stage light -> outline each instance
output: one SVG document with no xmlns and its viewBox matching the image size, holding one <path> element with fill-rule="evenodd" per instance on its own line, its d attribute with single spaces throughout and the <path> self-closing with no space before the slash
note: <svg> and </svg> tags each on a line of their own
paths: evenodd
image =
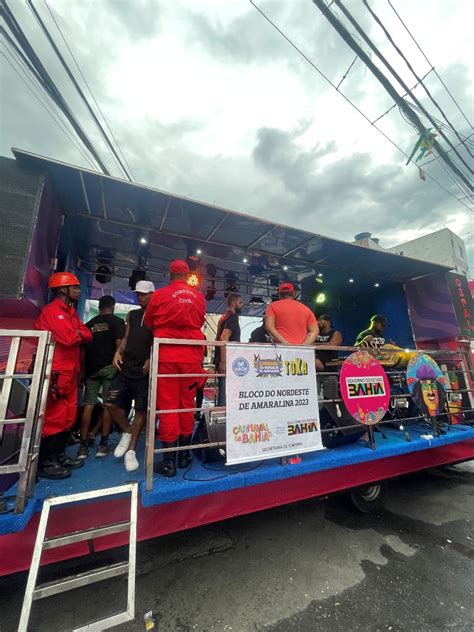
<svg viewBox="0 0 474 632">
<path fill-rule="evenodd" d="M 195 272 L 193 272 L 188 275 L 187 282 L 187 284 L 192 287 L 199 287 L 201 283 L 201 279 L 199 275 Z"/>
<path fill-rule="evenodd" d="M 191 255 L 187 257 L 187 261 L 190 271 L 194 271 L 198 269 L 200 265 L 200 257 Z"/>
<path fill-rule="evenodd" d="M 352 279 L 351 277 L 348 281 L 349 283 L 353 283 L 354 281 L 353 277 Z"/>
<path fill-rule="evenodd" d="M 238 293 L 240 287 L 237 282 L 238 280 L 237 275 L 233 272 L 227 272 L 225 275 L 225 280 L 226 284 L 225 286 L 224 297 L 227 298 L 230 293 Z"/>
<path fill-rule="evenodd" d="M 253 276 L 257 276 L 261 275 L 264 270 L 263 266 L 256 264 L 251 264 L 249 265 L 248 270 L 248 274 L 249 274 Z"/>
<path fill-rule="evenodd" d="M 197 255 L 201 255 L 202 254 L 202 250 L 201 249 L 197 249 L 196 252 Z"/>
<path fill-rule="evenodd" d="M 322 278 L 323 277 L 323 273 L 319 272 L 317 275 L 317 277 Z"/>
<path fill-rule="evenodd" d="M 247 258 L 243 258 L 243 263 L 247 263 L 248 261 L 248 259 Z"/>
<path fill-rule="evenodd" d="M 139 243 L 144 245 L 148 243 L 147 239 L 145 237 L 141 237 L 139 241 L 139 242 L 141 242 Z"/>
<path fill-rule="evenodd" d="M 288 270 L 288 266 L 283 266 L 283 270 L 286 271 Z"/>
<path fill-rule="evenodd" d="M 224 297 L 226 298 L 232 293 L 238 293 L 240 288 L 239 284 L 231 283 L 226 286 L 224 293 Z"/>
<path fill-rule="evenodd" d="M 374 282 L 374 287 L 376 288 L 380 287 L 380 285 L 377 281 L 375 284 Z"/>
<path fill-rule="evenodd" d="M 138 281 L 141 281 L 146 279 L 146 270 L 134 269 L 131 276 L 129 279 L 129 286 L 132 291 L 135 290 L 136 285 Z"/>
<path fill-rule="evenodd" d="M 316 304 L 324 304 L 326 301 L 326 297 L 325 293 L 318 293 L 315 299 Z"/>
<path fill-rule="evenodd" d="M 112 279 L 112 274 L 111 270 L 108 266 L 102 265 L 101 265 L 97 267 L 95 278 L 98 283 L 103 284 L 109 283 Z"/>
<path fill-rule="evenodd" d="M 215 277 L 217 270 L 216 266 L 213 264 L 206 264 L 206 270 L 207 276 L 211 278 Z"/>
<path fill-rule="evenodd" d="M 205 297 L 206 301 L 210 301 L 214 299 L 215 295 L 216 295 L 215 282 L 216 281 L 212 280 L 209 285 L 206 291 Z"/>
<path fill-rule="evenodd" d="M 397 409 L 405 409 L 409 408 L 409 402 L 407 398 L 405 397 L 395 397 L 393 400 L 393 407 Z"/>
</svg>

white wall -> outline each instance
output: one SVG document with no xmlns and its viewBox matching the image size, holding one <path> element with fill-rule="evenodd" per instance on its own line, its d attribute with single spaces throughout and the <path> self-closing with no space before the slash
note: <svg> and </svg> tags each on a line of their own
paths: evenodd
<svg viewBox="0 0 474 632">
<path fill-rule="evenodd" d="M 448 266 L 469 278 L 469 269 L 464 241 L 454 233 L 448 229 L 442 229 L 435 232 L 388 249 L 390 251 L 396 254 L 407 256 L 432 262 Z"/>
</svg>

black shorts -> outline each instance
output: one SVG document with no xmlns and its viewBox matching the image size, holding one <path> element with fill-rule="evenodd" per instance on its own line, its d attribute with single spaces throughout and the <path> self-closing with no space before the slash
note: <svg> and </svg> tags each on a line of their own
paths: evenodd
<svg viewBox="0 0 474 632">
<path fill-rule="evenodd" d="M 118 372 L 113 379 L 110 385 L 108 393 L 107 403 L 116 405 L 127 411 L 131 410 L 132 401 L 134 401 L 134 407 L 136 411 L 143 412 L 147 410 L 148 402 L 149 377 L 137 378 L 129 378 Z"/>
</svg>

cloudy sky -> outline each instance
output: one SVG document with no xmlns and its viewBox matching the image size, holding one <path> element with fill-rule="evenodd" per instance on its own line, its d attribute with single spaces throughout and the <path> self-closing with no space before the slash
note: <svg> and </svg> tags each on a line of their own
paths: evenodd
<svg viewBox="0 0 474 632">
<path fill-rule="evenodd" d="M 467 241 L 472 274 L 474 270 L 474 215 L 431 180 L 420 181 L 416 167 L 405 165 L 406 159 L 305 61 L 247 0 L 47 0 L 126 157 L 136 181 L 243 212 L 350 241 L 356 232 L 369 229 L 387 247 L 446 226 L 454 230 Z M 474 119 L 472 27 L 467 0 L 391 0 L 470 120 Z M 9 155 L 12 146 L 78 165 L 90 166 L 81 152 L 18 75 L 18 68 L 3 45 L 0 154 Z M 338 85 L 355 56 L 310 0 L 254 0 L 257 4 L 332 82 Z M 121 175 L 24 1 L 7 0 L 10 7 L 114 175 Z M 360 60 L 356 61 L 339 89 L 373 122 L 394 103 Z M 431 69 L 385 0 L 371 0 L 371 4 L 420 77 Z M 360 1 L 348 0 L 346 5 L 410 86 L 417 82 Z M 380 128 L 408 154 L 417 140 L 416 134 L 394 108 L 379 121 Z M 424 82 L 460 133 L 473 133 L 433 71 Z M 457 198 L 465 196 L 435 160 L 424 168 Z M 72 68 L 77 72 L 43 0 L 34 2 Z M 413 92 L 433 115 L 440 116 L 420 86 Z"/>
</svg>

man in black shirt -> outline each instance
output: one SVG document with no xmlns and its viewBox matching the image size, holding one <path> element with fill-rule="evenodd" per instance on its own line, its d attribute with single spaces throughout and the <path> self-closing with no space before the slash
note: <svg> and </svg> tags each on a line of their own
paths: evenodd
<svg viewBox="0 0 474 632">
<path fill-rule="evenodd" d="M 140 308 L 129 312 L 127 319 L 125 334 L 113 358 L 113 365 L 118 371 L 110 387 L 107 402 L 107 407 L 113 419 L 120 427 L 123 433 L 121 438 L 114 452 L 114 456 L 118 458 L 124 457 L 126 470 L 130 472 L 135 471 L 139 466 L 135 451 L 138 438 L 144 422 L 148 404 L 149 371 L 150 353 L 153 341 L 153 335 L 150 329 L 144 325 L 145 309 L 155 289 L 153 283 L 149 281 L 138 281 L 135 290 Z M 133 400 L 135 413 L 132 425 L 130 427 L 126 414 L 131 408 Z"/>
<path fill-rule="evenodd" d="M 109 388 L 116 371 L 112 363 L 115 352 L 125 333 L 125 322 L 113 314 L 115 307 L 115 299 L 111 296 L 103 296 L 99 301 L 99 315 L 85 324 L 92 332 L 92 342 L 85 346 L 85 371 L 86 381 L 85 385 L 84 406 L 81 423 L 81 440 L 77 457 L 82 460 L 87 458 L 89 452 L 88 447 L 87 436 L 90 426 L 93 409 L 98 402 L 100 392 L 105 405 Z M 96 457 L 105 457 L 108 452 L 107 442 L 111 424 L 110 414 L 104 409 L 102 420 L 101 440 L 96 453 Z"/>
<path fill-rule="evenodd" d="M 342 337 L 341 333 L 333 328 L 330 315 L 324 314 L 318 317 L 319 333 L 315 341 L 315 345 L 340 346 L 342 343 Z M 327 363 L 332 360 L 338 357 L 337 351 L 332 350 L 324 351 L 318 349 L 316 352 L 316 367 L 318 371 L 324 371 Z"/>
<path fill-rule="evenodd" d="M 355 342 L 355 346 L 375 348 L 379 348 L 385 345 L 386 341 L 384 334 L 384 328 L 388 325 L 387 318 L 382 315 L 375 315 L 371 317 L 370 326 L 365 330 L 359 333 Z"/>
<path fill-rule="evenodd" d="M 218 323 L 216 341 L 240 342 L 241 334 L 239 320 L 239 316 L 244 306 L 243 300 L 239 294 L 235 293 L 229 293 L 227 300 L 227 311 L 223 314 Z M 226 350 L 225 346 L 216 346 L 215 350 L 214 361 L 217 373 L 225 373 L 226 369 Z M 226 402 L 225 387 L 225 377 L 218 377 L 218 393 L 217 406 L 225 406 Z"/>
<path fill-rule="evenodd" d="M 262 324 L 251 332 L 250 338 L 249 342 L 254 343 L 258 343 L 267 344 L 272 343 L 272 339 L 270 334 L 266 331 L 265 326 L 265 318 L 263 318 Z"/>
</svg>

